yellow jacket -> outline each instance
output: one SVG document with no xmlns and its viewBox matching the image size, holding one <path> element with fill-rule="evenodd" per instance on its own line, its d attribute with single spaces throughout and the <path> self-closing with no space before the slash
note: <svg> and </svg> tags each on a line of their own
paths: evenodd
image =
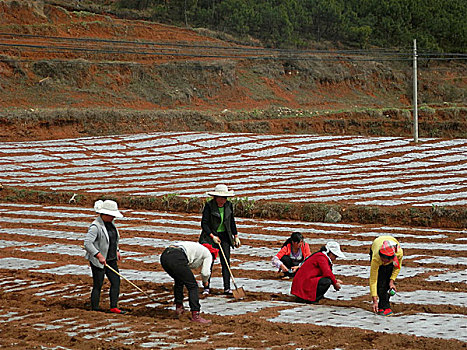
<svg viewBox="0 0 467 350">
<path fill-rule="evenodd" d="M 371 263 L 369 285 L 370 283 L 370 293 L 372 297 L 377 296 L 377 288 L 378 272 L 379 268 L 383 263 L 379 255 L 379 251 L 384 241 L 388 241 L 393 242 L 397 245 L 397 249 L 396 256 L 399 261 L 399 269 L 395 265 L 390 279 L 395 280 L 399 273 L 402 266 L 403 251 L 398 241 L 394 237 L 390 236 L 380 236 L 374 240 L 371 247 L 372 253 Z M 391 265 L 395 262 L 390 262 Z"/>
</svg>

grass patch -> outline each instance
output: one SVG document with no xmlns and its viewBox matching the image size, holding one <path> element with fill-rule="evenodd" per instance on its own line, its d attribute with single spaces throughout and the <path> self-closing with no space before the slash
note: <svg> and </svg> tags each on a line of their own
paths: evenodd
<svg viewBox="0 0 467 350">
<path fill-rule="evenodd" d="M 443 206 L 423 207 L 386 207 L 343 205 L 316 203 L 309 203 L 301 204 L 286 202 L 254 201 L 246 197 L 233 199 L 235 216 L 242 217 L 293 220 L 300 220 L 310 222 L 326 222 L 326 216 L 331 212 L 340 213 L 340 221 L 334 222 L 348 223 L 406 225 L 410 226 L 463 228 L 467 227 L 467 208 L 460 206 L 447 207 Z M 135 209 L 180 212 L 196 213 L 200 215 L 205 204 L 210 198 L 195 197 L 185 198 L 173 193 L 162 196 L 97 196 L 86 193 L 78 193 L 36 190 L 22 189 L 4 186 L 0 193 L 0 202 L 15 203 L 66 204 L 92 208 L 97 199 L 111 199 L 116 201 L 121 209 Z M 74 203 L 70 203 L 71 198 L 75 199 Z"/>
</svg>

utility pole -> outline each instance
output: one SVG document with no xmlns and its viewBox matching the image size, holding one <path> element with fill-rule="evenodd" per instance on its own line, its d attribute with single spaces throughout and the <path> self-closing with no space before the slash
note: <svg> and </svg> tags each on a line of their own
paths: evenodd
<svg viewBox="0 0 467 350">
<path fill-rule="evenodd" d="M 414 39 L 413 65 L 413 120 L 414 142 L 418 144 L 418 114 L 417 85 L 417 52 L 416 39 Z"/>
</svg>

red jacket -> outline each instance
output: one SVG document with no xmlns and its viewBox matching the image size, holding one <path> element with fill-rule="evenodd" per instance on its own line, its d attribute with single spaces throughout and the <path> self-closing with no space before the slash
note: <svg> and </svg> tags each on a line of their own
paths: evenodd
<svg viewBox="0 0 467 350">
<path fill-rule="evenodd" d="M 292 244 L 290 243 L 281 248 L 281 250 L 277 253 L 276 257 L 279 259 L 286 255 L 291 255 Z M 303 243 L 300 249 L 301 249 L 303 258 L 304 259 L 311 255 L 309 244 L 305 242 L 303 242 Z"/>
<path fill-rule="evenodd" d="M 332 264 L 328 257 L 323 252 L 317 252 L 308 258 L 297 271 L 292 283 L 291 292 L 294 295 L 304 300 L 315 301 L 318 282 L 322 277 L 329 277 L 332 281 L 333 287 L 338 283 L 332 271 Z"/>
</svg>

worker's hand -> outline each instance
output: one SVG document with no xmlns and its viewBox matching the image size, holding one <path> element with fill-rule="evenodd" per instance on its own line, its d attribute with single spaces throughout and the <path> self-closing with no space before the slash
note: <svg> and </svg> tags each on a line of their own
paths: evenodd
<svg viewBox="0 0 467 350">
<path fill-rule="evenodd" d="M 239 248 L 241 246 L 241 242 L 239 238 L 237 237 L 239 236 L 235 236 L 234 240 L 234 244 L 235 248 Z"/>
<path fill-rule="evenodd" d="M 341 289 L 341 283 L 337 282 L 335 286 L 334 287 L 335 290 L 338 291 Z"/>
<path fill-rule="evenodd" d="M 373 297 L 373 301 L 372 308 L 374 313 L 377 313 L 378 311 L 378 301 L 377 297 Z"/>
<path fill-rule="evenodd" d="M 121 255 L 119 251 L 117 251 L 117 260 L 120 261 L 121 261 Z"/>
<path fill-rule="evenodd" d="M 96 257 L 99 261 L 99 262 L 105 266 L 106 264 L 106 260 L 104 256 L 99 252 L 96 256 Z"/>
<path fill-rule="evenodd" d="M 288 268 L 283 264 L 280 266 L 280 270 L 285 273 L 286 272 L 288 272 Z"/>
<path fill-rule="evenodd" d="M 389 284 L 389 289 L 391 289 L 391 288 L 395 290 L 397 293 L 397 288 L 396 288 L 394 280 L 390 279 Z"/>
<path fill-rule="evenodd" d="M 215 243 L 219 245 L 221 242 L 220 238 L 217 236 L 213 235 L 213 238 L 212 238 L 214 242 Z"/>
<path fill-rule="evenodd" d="M 299 268 L 299 266 L 295 266 L 291 267 L 292 272 L 295 273 L 296 273 L 296 272 Z"/>
</svg>

